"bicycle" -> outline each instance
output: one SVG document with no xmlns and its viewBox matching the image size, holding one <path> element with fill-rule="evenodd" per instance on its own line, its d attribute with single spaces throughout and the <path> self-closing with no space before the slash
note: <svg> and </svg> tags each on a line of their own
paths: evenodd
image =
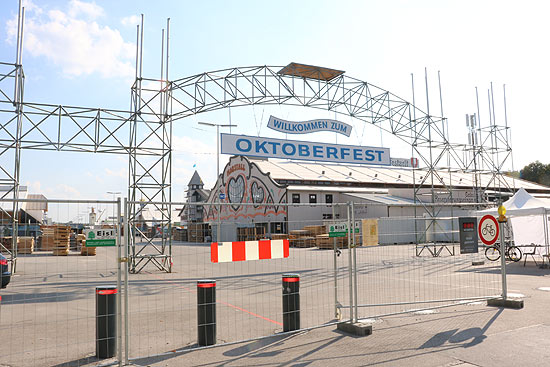
<svg viewBox="0 0 550 367">
<path fill-rule="evenodd" d="M 494 236 L 495 232 L 494 226 L 493 228 L 488 222 L 482 230 L 482 233 L 484 236 L 488 234 L 490 234 L 490 236 Z"/>
<path fill-rule="evenodd" d="M 508 245 L 508 242 L 506 245 L 506 251 L 505 253 L 506 259 L 516 262 L 520 261 L 522 257 L 522 252 L 517 246 L 513 245 Z M 494 244 L 494 245 L 487 247 L 485 251 L 485 255 L 488 260 L 492 261 L 496 261 L 500 259 L 501 253 L 500 248 L 500 244 Z"/>
</svg>

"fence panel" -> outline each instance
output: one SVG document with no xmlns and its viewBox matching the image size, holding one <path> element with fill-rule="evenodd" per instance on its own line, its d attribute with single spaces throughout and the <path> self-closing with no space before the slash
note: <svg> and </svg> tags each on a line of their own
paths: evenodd
<svg viewBox="0 0 550 367">
<path fill-rule="evenodd" d="M 114 201 L 83 201 L 21 200 L 19 205 L 18 224 L 19 239 L 16 248 L 10 247 L 12 232 L 10 225 L 5 222 L 1 230 L 2 253 L 12 265 L 15 270 L 8 285 L 0 291 L 0 334 L 2 338 L 2 352 L 0 356 L 0 365 L 23 366 L 83 365 L 96 360 L 96 286 L 118 285 L 117 247 L 86 248 L 82 241 L 83 230 L 90 225 L 90 216 L 95 216 L 94 222 L 104 228 L 116 228 L 116 218 L 121 218 Z M 12 205 L 9 201 L 3 200 L 1 205 Z"/>
<path fill-rule="evenodd" d="M 217 214 L 220 206 L 216 205 L 196 207 L 191 212 L 204 211 L 208 221 L 188 223 L 184 226 L 175 226 L 172 231 L 172 272 L 168 273 L 149 268 L 130 276 L 130 298 L 128 315 L 130 360 L 137 358 L 197 347 L 197 280 L 216 280 L 217 343 L 227 343 L 274 335 L 283 331 L 283 294 L 282 279 L 284 274 L 298 274 L 300 281 L 300 328 L 310 328 L 337 321 L 337 317 L 344 319 L 349 318 L 349 250 L 342 248 L 335 252 L 333 239 L 328 237 L 327 226 L 330 216 L 314 221 L 288 221 L 288 212 L 294 210 L 321 210 L 329 213 L 341 211 L 339 206 L 310 205 L 306 208 L 291 204 L 267 205 L 251 205 L 241 204 L 239 208 L 230 208 L 231 203 L 222 208 L 222 216 L 218 221 Z M 218 251 L 218 262 L 213 262 L 211 241 L 218 238 L 225 244 L 215 246 Z M 274 247 L 279 240 L 289 240 L 288 255 Z M 271 247 L 261 247 L 251 241 L 272 240 Z M 248 240 L 247 246 L 231 244 Z M 176 207 L 181 207 L 182 203 L 171 203 Z M 341 217 L 345 218 L 346 206 Z M 344 306 L 337 309 L 337 302 Z"/>
<path fill-rule="evenodd" d="M 500 263 L 489 262 L 484 253 L 485 247 L 480 244 L 478 254 L 461 254 L 458 229 L 458 217 L 440 217 L 435 220 L 425 217 L 421 218 L 409 217 L 386 217 L 377 219 L 378 242 L 363 246 L 363 236 L 356 247 L 357 265 L 357 282 L 358 294 L 357 301 L 359 318 L 371 318 L 394 314 L 442 307 L 471 300 L 498 297 L 501 293 Z"/>
</svg>

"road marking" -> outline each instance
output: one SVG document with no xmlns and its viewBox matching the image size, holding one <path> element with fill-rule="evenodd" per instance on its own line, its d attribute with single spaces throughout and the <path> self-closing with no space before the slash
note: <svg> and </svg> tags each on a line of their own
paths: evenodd
<svg viewBox="0 0 550 367">
<path fill-rule="evenodd" d="M 235 309 L 249 314 L 256 317 L 270 322 L 278 325 L 283 327 L 283 324 L 279 322 L 257 314 L 240 307 L 221 300 L 216 300 L 216 303 L 218 303 Z M 183 286 L 173 281 L 164 279 L 156 275 L 149 272 L 144 272 L 147 274 L 158 279 L 174 285 L 191 293 L 196 293 L 196 290 Z"/>
</svg>

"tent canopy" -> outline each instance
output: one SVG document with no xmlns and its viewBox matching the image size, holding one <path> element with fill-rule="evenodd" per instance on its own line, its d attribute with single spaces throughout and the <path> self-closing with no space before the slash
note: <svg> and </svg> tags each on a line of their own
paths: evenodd
<svg viewBox="0 0 550 367">
<path fill-rule="evenodd" d="M 547 200 L 535 198 L 523 188 L 520 188 L 510 199 L 503 203 L 503 205 L 506 209 L 506 215 L 515 216 L 540 215 L 550 212 L 550 204 Z M 497 208 L 492 208 L 490 209 L 483 210 L 479 213 L 497 214 Z"/>
<path fill-rule="evenodd" d="M 530 251 L 533 249 L 522 247 L 522 245 L 536 244 L 545 246 L 536 250 L 539 255 L 547 254 L 549 244 L 547 218 L 547 213 L 550 212 L 550 204 L 545 200 L 536 198 L 531 195 L 521 188 L 507 201 L 503 204 L 507 211 L 506 215 L 511 217 L 511 221 L 514 235 L 514 240 L 517 246 L 520 246 L 523 252 Z"/>
<path fill-rule="evenodd" d="M 536 250 L 539 255 L 550 253 L 550 245 L 548 229 L 548 213 L 550 213 L 550 202 L 547 200 L 535 198 L 524 189 L 520 188 L 510 199 L 502 204 L 506 209 L 506 214 L 510 219 L 512 227 L 515 244 L 520 247 L 523 252 L 530 251 L 533 249 L 522 246 L 532 244 L 544 246 Z M 489 209 L 478 211 L 479 215 L 489 214 L 497 216 L 497 208 Z"/>
<path fill-rule="evenodd" d="M 535 198 L 531 195 L 524 189 L 520 188 L 512 197 L 503 204 L 507 211 L 507 214 L 514 215 L 531 215 L 542 214 L 549 210 L 550 210 L 550 205 L 544 200 Z"/>
</svg>

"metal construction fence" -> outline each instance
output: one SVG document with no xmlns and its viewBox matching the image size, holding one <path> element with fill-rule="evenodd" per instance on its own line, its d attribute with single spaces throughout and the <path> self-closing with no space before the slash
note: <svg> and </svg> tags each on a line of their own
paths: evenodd
<svg viewBox="0 0 550 367">
<path fill-rule="evenodd" d="M 117 220 L 121 214 L 120 202 L 113 201 L 45 200 L 20 199 L 21 207 L 28 208 L 35 204 L 44 204 L 46 217 L 35 218 L 30 215 L 32 209 L 17 212 L 19 237 L 17 241 L 12 240 L 13 231 L 10 220 L 3 223 L 1 239 L 1 251 L 9 264 L 12 272 L 10 282 L 0 293 L 0 334 L 2 338 L 2 352 L 0 356 L 0 365 L 15 366 L 29 366 L 82 365 L 95 360 L 96 340 L 96 287 L 115 286 L 120 283 L 121 272 L 117 262 L 117 247 L 101 248 L 87 248 L 83 243 L 83 231 L 89 224 L 90 212 L 98 220 L 104 221 L 102 228 L 115 230 L 120 237 Z M 0 205 L 12 206 L 10 201 L 2 200 Z M 122 334 L 118 334 L 120 346 Z"/>
<path fill-rule="evenodd" d="M 8 286 L 0 292 L 0 330 L 6 338 L 0 363 L 13 366 L 83 365 L 97 359 L 99 315 L 97 287 L 115 286 L 116 304 L 114 331 L 116 349 L 105 363 L 122 365 L 141 358 L 174 353 L 205 346 L 204 342 L 199 343 L 201 333 L 216 344 L 240 342 L 296 330 L 315 328 L 340 322 L 370 319 L 408 312 L 416 312 L 500 296 L 502 289 L 500 262 L 487 261 L 482 244 L 477 253 L 462 254 L 458 238 L 458 218 L 444 213 L 435 220 L 425 216 L 367 217 L 373 204 L 356 203 L 300 204 L 203 204 L 169 203 L 183 213 L 192 205 L 207 220 L 179 223 L 179 218 L 166 228 L 159 227 L 155 212 L 128 222 L 126 207 L 135 203 L 112 201 L 48 200 L 47 220 L 35 235 L 35 248 L 1 248 L 15 271 Z M 170 261 L 170 272 L 162 271 L 151 263 L 130 274 L 133 253 L 145 257 L 150 246 L 160 246 L 168 237 L 170 245 L 162 255 Z M 94 248 L 95 256 L 84 252 L 93 250 L 81 242 L 86 229 L 92 226 L 116 230 L 117 246 Z M 48 231 L 55 227 L 69 228 L 68 237 L 49 239 Z M 206 305 L 216 312 L 206 321 L 199 317 L 200 307 Z M 66 252 L 55 251 L 62 242 L 69 244 Z M 461 215 L 479 216 L 474 211 L 464 210 Z"/>
</svg>

